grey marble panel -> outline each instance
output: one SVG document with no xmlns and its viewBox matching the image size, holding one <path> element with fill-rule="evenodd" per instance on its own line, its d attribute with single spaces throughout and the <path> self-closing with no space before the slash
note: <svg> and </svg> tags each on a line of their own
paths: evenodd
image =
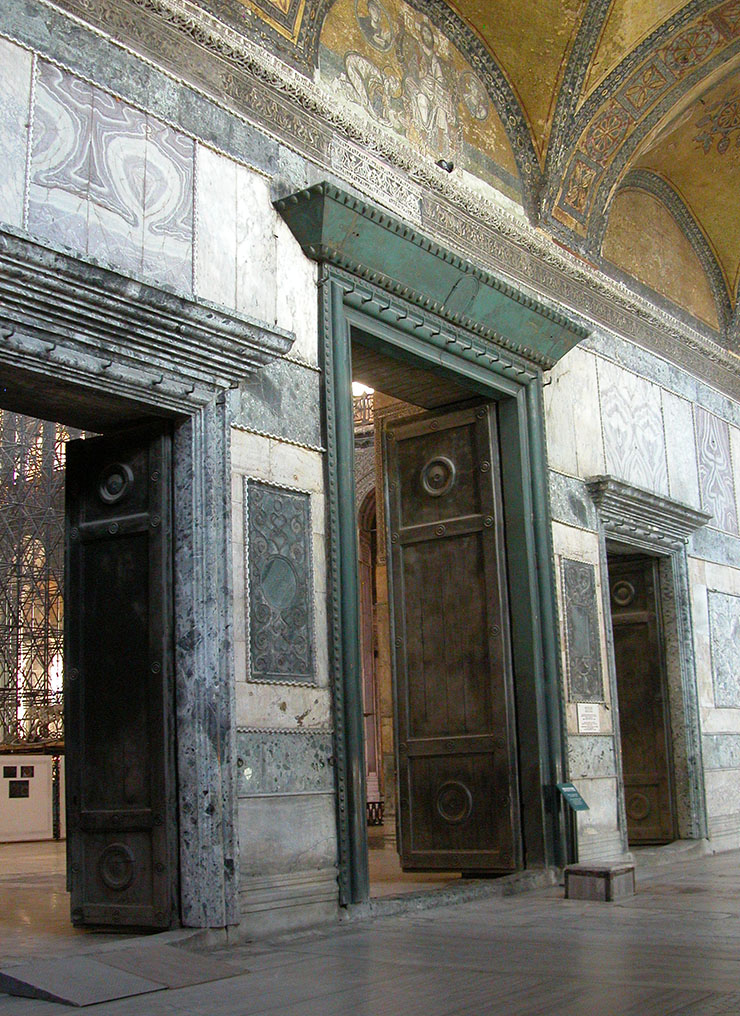
<svg viewBox="0 0 740 1016">
<path fill-rule="evenodd" d="M 615 777 L 617 773 L 614 740 L 613 735 L 569 735 L 568 740 L 569 774 L 571 779 L 590 778 Z"/>
<path fill-rule="evenodd" d="M 146 174 L 146 115 L 98 89 L 93 89 L 92 132 L 90 138 L 80 137 L 77 143 L 89 151 L 88 253 L 97 260 L 117 268 L 128 274 L 140 275 L 143 239 L 144 189 Z"/>
<path fill-rule="evenodd" d="M 335 866 L 337 860 L 335 802 L 333 794 L 311 795 L 304 796 L 243 798 L 239 803 L 238 815 L 241 850 L 240 871 L 242 877 L 255 877 L 265 880 L 273 875 L 322 871 Z M 286 905 L 284 900 L 294 898 L 295 886 L 287 886 L 279 896 L 279 904 L 272 900 L 273 907 Z M 235 1011 L 232 998 L 231 1011 Z"/>
<path fill-rule="evenodd" d="M 568 680 L 570 702 L 604 702 L 594 565 L 563 558 L 561 564 L 563 599 L 565 618 Z"/>
<path fill-rule="evenodd" d="M 553 519 L 566 525 L 572 526 L 591 531 L 598 531 L 598 515 L 592 498 L 584 482 L 573 477 L 551 470 L 549 474 L 550 488 L 550 500 Z"/>
<path fill-rule="evenodd" d="M 249 676 L 252 680 L 315 682 L 312 553 L 312 533 L 309 494 L 290 491 L 254 480 L 245 483 L 245 518 L 246 570 L 249 578 L 248 619 L 250 658 Z"/>
<path fill-rule="evenodd" d="M 598 368 L 607 472 L 616 477 L 648 490 L 668 495 L 668 478 L 659 389 L 632 373 L 622 370 L 610 363 L 600 362 Z"/>
<path fill-rule="evenodd" d="M 714 516 L 709 525 L 731 533 L 738 535 L 738 517 L 734 486 L 729 427 L 727 423 L 700 407 L 695 406 L 695 418 L 699 480 L 703 508 Z"/>
<path fill-rule="evenodd" d="M 239 730 L 237 734 L 238 795 L 242 797 L 276 794 L 333 793 L 334 779 L 332 764 L 333 740 L 331 732 L 298 730 L 276 732 Z"/>
<path fill-rule="evenodd" d="M 708 598 L 711 656 L 715 705 L 719 707 L 740 708 L 740 596 L 713 591 L 708 591 Z"/>
<path fill-rule="evenodd" d="M 0 221 L 19 227 L 23 225 L 24 198 L 31 84 L 32 57 L 29 52 L 0 38 L 0 150 L 3 154 L 3 171 L 0 175 Z"/>
<path fill-rule="evenodd" d="M 239 402 L 233 423 L 297 443 L 317 447 L 321 445 L 320 415 L 320 376 L 318 372 L 286 360 L 279 360 L 260 371 L 241 386 Z"/>
<path fill-rule="evenodd" d="M 704 735 L 702 739 L 702 752 L 705 769 L 709 770 L 730 769 L 740 769 L 740 734 L 718 734 Z"/>
<path fill-rule="evenodd" d="M 689 549 L 691 556 L 721 564 L 726 564 L 730 563 L 740 568 L 740 539 L 736 536 L 703 526 L 690 537 Z"/>
<path fill-rule="evenodd" d="M 51 65 L 41 61 L 39 65 L 33 128 L 29 192 L 28 225 L 30 232 L 40 237 L 83 253 L 87 251 L 87 203 L 90 174 L 90 144 L 93 110 L 93 87 Z"/>
<path fill-rule="evenodd" d="M 192 293 L 193 197 L 195 145 L 194 141 L 150 116 L 147 119 L 146 176 L 144 199 L 144 216 L 142 273 L 181 292 Z"/>
</svg>

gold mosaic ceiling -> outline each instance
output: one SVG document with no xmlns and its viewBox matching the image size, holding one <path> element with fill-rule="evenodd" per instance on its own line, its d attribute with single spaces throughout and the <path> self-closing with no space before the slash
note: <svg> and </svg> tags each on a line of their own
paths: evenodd
<svg viewBox="0 0 740 1016">
<path fill-rule="evenodd" d="M 567 247 L 658 296 L 714 330 L 736 351 L 740 348 L 740 313 L 737 309 L 740 278 L 740 0 L 386 0 L 219 0 L 220 8 L 232 2 L 264 24 L 281 16 L 280 44 L 284 57 L 292 40 L 295 63 L 378 124 L 402 136 L 428 156 L 453 162 L 457 171 L 478 175 L 522 204 L 529 218 Z"/>
</svg>

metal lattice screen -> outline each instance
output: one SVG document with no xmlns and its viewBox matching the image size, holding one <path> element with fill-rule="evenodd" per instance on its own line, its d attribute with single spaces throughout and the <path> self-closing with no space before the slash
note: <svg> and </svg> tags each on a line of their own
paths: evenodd
<svg viewBox="0 0 740 1016">
<path fill-rule="evenodd" d="M 66 440 L 82 434 L 59 425 L 0 410 L 0 743 L 55 743 L 63 740 L 62 680 L 63 669 L 64 470 Z"/>
</svg>

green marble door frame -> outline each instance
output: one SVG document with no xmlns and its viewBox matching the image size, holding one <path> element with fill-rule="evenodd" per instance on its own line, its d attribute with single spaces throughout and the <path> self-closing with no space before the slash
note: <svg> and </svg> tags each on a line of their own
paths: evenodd
<svg viewBox="0 0 740 1016">
<path fill-rule="evenodd" d="M 512 626 L 511 639 L 515 678 L 525 867 L 562 866 L 567 855 L 566 830 L 555 786 L 565 772 L 563 722 L 542 403 L 542 370 L 509 353 L 481 346 L 463 330 L 448 327 L 431 315 L 344 271 L 323 264 L 321 271 L 322 337 L 328 477 L 333 681 L 336 733 L 340 903 L 361 903 L 369 897 L 364 774 L 363 715 L 360 665 L 351 344 L 352 330 L 361 333 L 361 341 L 386 355 L 439 373 L 483 396 L 498 401 Z"/>
</svg>

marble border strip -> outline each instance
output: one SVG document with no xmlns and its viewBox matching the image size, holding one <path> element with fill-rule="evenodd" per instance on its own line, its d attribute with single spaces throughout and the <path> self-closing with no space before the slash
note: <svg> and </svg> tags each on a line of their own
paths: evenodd
<svg viewBox="0 0 740 1016">
<path fill-rule="evenodd" d="M 232 429 L 238 431 L 273 440 L 278 442 L 321 454 L 326 454 L 326 448 L 322 446 L 316 446 L 295 441 L 282 436 L 251 428 L 246 425 L 234 423 Z M 278 484 L 272 484 L 275 486 L 281 486 Z M 252 477 L 254 480 L 259 478 Z"/>
</svg>

